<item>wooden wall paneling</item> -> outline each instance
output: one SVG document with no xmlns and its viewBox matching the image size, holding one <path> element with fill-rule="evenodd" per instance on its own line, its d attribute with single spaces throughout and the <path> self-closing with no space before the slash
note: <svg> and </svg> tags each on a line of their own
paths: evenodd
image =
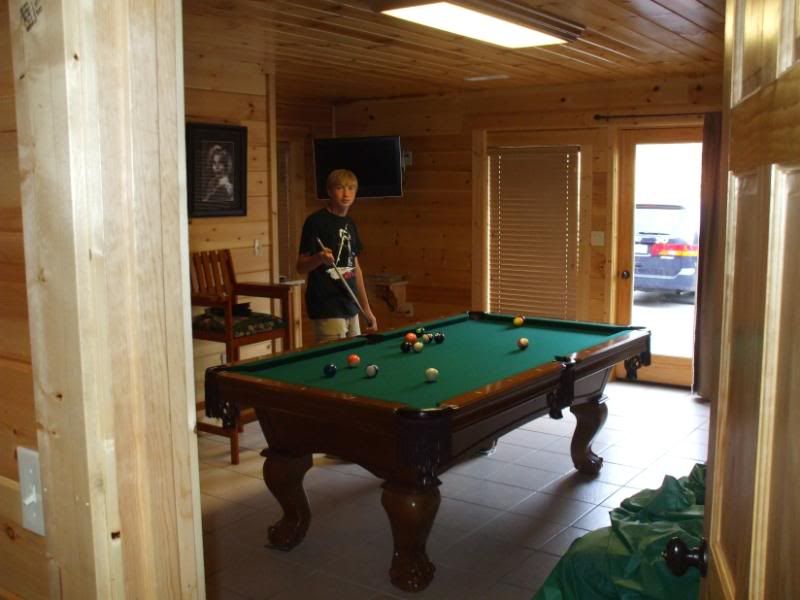
<svg viewBox="0 0 800 600">
<path fill-rule="evenodd" d="M 106 5 L 89 8 L 70 1 L 45 7 L 29 28 L 22 23 L 16 1 L 11 16 L 22 183 L 27 273 L 39 448 L 42 471 L 49 565 L 49 592 L 53 597 L 202 596 L 204 592 L 196 441 L 194 437 L 188 327 L 188 277 L 183 135 L 184 131 L 179 2 L 165 2 L 148 6 Z"/>
<path fill-rule="evenodd" d="M 352 213 L 366 246 L 361 261 L 366 273 L 392 273 L 408 278 L 407 300 L 414 304 L 414 317 L 376 314 L 382 324 L 389 318 L 391 323 L 399 325 L 413 321 L 437 317 L 443 314 L 468 310 L 472 304 L 471 264 L 472 208 L 472 134 L 455 136 L 407 136 L 402 139 L 404 151 L 410 151 L 414 157 L 419 150 L 433 154 L 443 151 L 450 153 L 444 170 L 432 159 L 407 169 L 404 197 L 399 199 L 365 199 L 357 201 Z M 438 298 L 415 296 L 415 289 L 434 287 L 438 292 Z M 376 300 L 378 310 L 384 310 L 382 301 Z M 460 162 L 454 162 L 453 156 L 459 156 Z"/>
<path fill-rule="evenodd" d="M 0 357 L 0 379 L 3 383 L 0 405 L 0 476 L 17 480 L 18 472 L 16 457 L 16 446 L 23 446 L 33 449 L 37 449 L 37 436 L 33 389 L 32 369 L 30 363 Z"/>
<path fill-rule="evenodd" d="M 605 124 L 594 119 L 596 114 L 630 114 L 677 113 L 696 114 L 719 108 L 723 82 L 718 74 L 670 79 L 653 79 L 616 81 L 600 87 L 583 84 L 525 87 L 512 90 L 476 92 L 409 99 L 367 100 L 336 105 L 337 130 L 367 134 L 390 131 L 402 135 L 460 134 L 463 130 L 484 129 L 488 130 L 557 128 L 561 129 L 595 127 Z"/>
<path fill-rule="evenodd" d="M 408 299 L 427 314 L 427 305 L 436 303 L 434 289 L 452 300 L 457 299 L 461 288 L 471 297 L 478 289 L 472 267 L 478 264 L 472 242 L 474 215 L 472 209 L 475 181 L 467 187 L 463 173 L 472 172 L 472 133 L 487 130 L 500 137 L 502 131 L 551 131 L 550 139 L 580 139 L 592 148 L 592 159 L 582 173 L 584 188 L 591 191 L 584 201 L 590 206 L 581 225 L 584 230 L 604 232 L 604 245 L 584 248 L 589 282 L 584 297 L 586 318 L 605 322 L 616 318 L 615 298 L 617 213 L 617 120 L 597 120 L 594 115 L 633 115 L 666 114 L 657 118 L 631 117 L 623 120 L 626 127 L 636 128 L 700 122 L 702 111 L 720 108 L 721 80 L 717 75 L 706 77 L 617 82 L 603 87 L 574 84 L 503 91 L 466 93 L 413 99 L 369 100 L 336 105 L 336 127 L 340 135 L 362 135 L 401 134 L 403 146 L 421 159 L 408 168 L 405 198 L 393 205 L 385 204 L 386 211 L 364 210 L 366 201 L 353 210 L 366 241 L 373 237 L 381 247 L 381 263 L 370 263 L 367 252 L 363 263 L 380 271 L 399 271 L 409 276 Z M 420 256 L 446 248 L 448 253 L 457 252 L 462 269 L 450 269 L 448 262 L 425 260 L 426 269 L 416 268 Z M 428 289 L 437 276 L 448 283 Z M 432 226 L 445 218 L 446 227 Z M 430 301 L 419 303 L 421 297 Z"/>
</svg>

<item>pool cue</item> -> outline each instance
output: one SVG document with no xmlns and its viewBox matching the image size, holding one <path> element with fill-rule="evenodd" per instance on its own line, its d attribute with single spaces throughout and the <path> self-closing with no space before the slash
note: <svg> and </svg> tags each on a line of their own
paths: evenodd
<svg viewBox="0 0 800 600">
<path fill-rule="evenodd" d="M 362 307 L 355 294 L 343 276 L 337 265 L 335 263 L 331 265 L 353 301 L 354 301 L 359 311 L 365 318 L 371 327 L 372 322 Z M 323 251 L 328 249 L 317 236 L 316 240 L 318 244 Z"/>
</svg>

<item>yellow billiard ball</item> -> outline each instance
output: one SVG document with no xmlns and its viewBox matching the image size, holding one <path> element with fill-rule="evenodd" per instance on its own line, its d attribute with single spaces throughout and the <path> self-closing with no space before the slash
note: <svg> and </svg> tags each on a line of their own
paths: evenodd
<svg viewBox="0 0 800 600">
<path fill-rule="evenodd" d="M 523 316 L 519 315 L 518 315 L 514 317 L 513 321 L 513 325 L 517 327 L 519 327 L 523 325 L 525 320 Z"/>
</svg>

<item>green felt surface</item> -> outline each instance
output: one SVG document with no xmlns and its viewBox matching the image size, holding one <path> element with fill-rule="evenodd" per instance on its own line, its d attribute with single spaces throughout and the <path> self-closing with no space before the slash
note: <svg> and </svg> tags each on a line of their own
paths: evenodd
<svg viewBox="0 0 800 600">
<path fill-rule="evenodd" d="M 378 399 L 403 403 L 416 408 L 433 408 L 448 399 L 552 361 L 554 357 L 578 352 L 628 332 L 628 327 L 541 319 L 527 319 L 522 327 L 513 327 L 511 315 L 489 315 L 479 320 L 471 320 L 465 314 L 449 319 L 423 324 L 428 332 L 443 332 L 446 337 L 444 344 L 428 343 L 421 353 L 402 353 L 400 348 L 406 329 L 387 333 L 382 342 L 371 344 L 361 337 L 287 355 L 229 368 L 253 376 Z M 439 369 L 439 379 L 434 383 L 426 383 L 425 370 L 430 367 Z M 359 354 L 362 363 L 356 368 L 348 368 L 346 359 L 349 354 Z M 371 362 L 379 366 L 379 375 L 371 379 L 366 377 L 365 368 Z M 334 377 L 324 376 L 323 369 L 327 363 L 335 363 L 339 370 Z M 517 339 L 527 337 L 531 345 L 523 351 L 517 347 Z"/>
</svg>

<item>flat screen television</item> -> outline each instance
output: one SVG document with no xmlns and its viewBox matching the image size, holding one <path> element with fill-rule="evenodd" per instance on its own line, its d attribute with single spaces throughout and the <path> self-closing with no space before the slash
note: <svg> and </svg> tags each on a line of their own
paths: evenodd
<svg viewBox="0 0 800 600">
<path fill-rule="evenodd" d="M 329 173 L 336 169 L 348 169 L 354 172 L 358 180 L 359 185 L 357 197 L 361 198 L 394 197 L 402 197 L 403 174 L 401 145 L 399 136 L 376 136 L 374 137 L 330 138 L 314 139 L 314 156 L 316 191 L 318 199 L 327 199 L 326 181 Z"/>
</svg>

